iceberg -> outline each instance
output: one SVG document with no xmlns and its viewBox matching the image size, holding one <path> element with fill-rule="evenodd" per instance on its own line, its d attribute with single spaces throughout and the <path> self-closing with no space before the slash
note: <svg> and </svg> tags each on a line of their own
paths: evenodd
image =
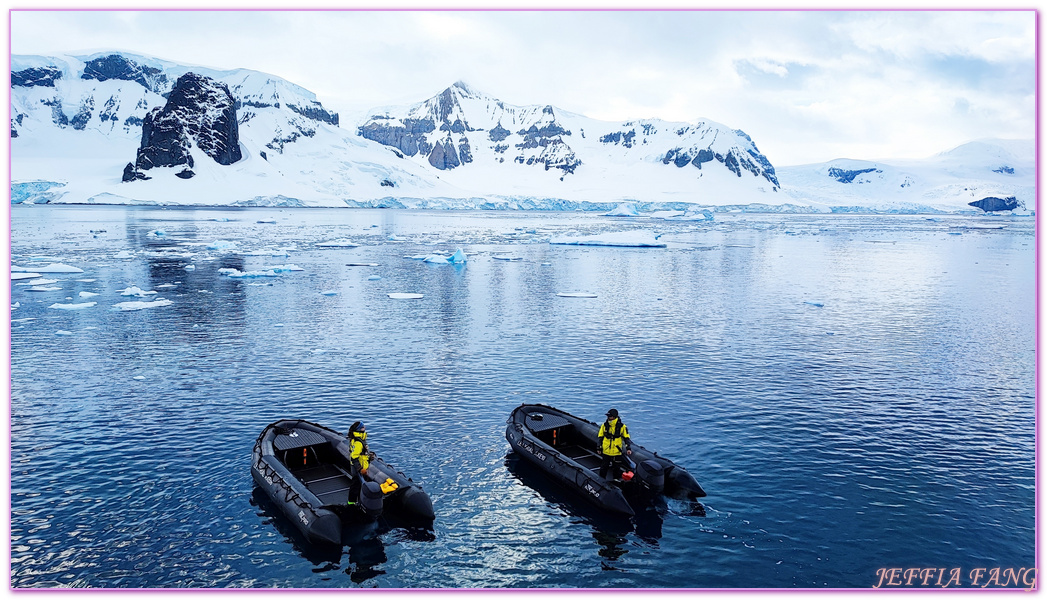
<svg viewBox="0 0 1047 600">
<path fill-rule="evenodd" d="M 352 263 L 346 263 L 346 266 L 355 267 L 376 267 L 380 265 L 377 263 L 363 263 L 356 262 Z"/>
<path fill-rule="evenodd" d="M 95 306 L 98 302 L 93 302 L 77 303 L 70 304 L 56 303 L 51 305 L 48 307 L 52 309 L 71 310 L 77 310 L 89 308 Z"/>
<path fill-rule="evenodd" d="M 57 330 L 54 335 L 71 336 L 72 332 L 65 330 Z"/>
<path fill-rule="evenodd" d="M 162 284 L 155 286 L 157 290 L 158 289 L 164 289 L 178 287 L 174 284 L 166 283 L 168 284 Z M 81 295 L 84 293 L 86 292 L 82 292 Z"/>
<path fill-rule="evenodd" d="M 85 270 L 61 263 L 52 263 L 44 267 L 34 267 L 32 270 L 38 273 L 83 273 Z M 13 266 L 11 270 L 15 270 Z"/>
<path fill-rule="evenodd" d="M 612 216 L 633 217 L 640 216 L 639 212 L 635 204 L 630 202 L 619 204 L 616 208 L 611 211 L 603 214 L 606 216 Z"/>
<path fill-rule="evenodd" d="M 115 259 L 129 259 L 133 258 L 134 254 L 126 250 L 123 250 L 112 257 Z"/>
<path fill-rule="evenodd" d="M 81 291 L 78 295 L 82 298 L 87 298 L 94 297 L 100 295 L 97 293 L 89 292 L 85 291 Z"/>
<path fill-rule="evenodd" d="M 53 284 L 59 281 L 55 279 L 50 279 L 40 278 L 29 281 L 29 285 L 40 286 Z"/>
<path fill-rule="evenodd" d="M 463 264 L 467 262 L 467 258 L 465 252 L 459 247 L 451 256 L 445 256 L 438 254 L 433 254 L 425 256 L 422 260 L 427 263 L 444 264 Z"/>
<path fill-rule="evenodd" d="M 11 310 L 14 310 L 21 307 L 19 302 L 15 302 L 15 303 L 11 305 Z"/>
<path fill-rule="evenodd" d="M 373 276 L 369 276 L 368 279 L 370 281 L 377 281 L 382 279 L 381 276 L 375 275 L 371 275 Z"/>
<path fill-rule="evenodd" d="M 133 311 L 156 307 L 168 306 L 173 304 L 173 302 L 167 299 L 157 298 L 156 300 L 151 302 L 143 301 L 131 301 L 118 303 L 112 306 L 121 311 Z"/>
<path fill-rule="evenodd" d="M 37 278 L 41 276 L 41 273 L 29 272 L 11 272 L 11 280 L 19 280 L 24 279 Z"/>
<path fill-rule="evenodd" d="M 31 292 L 47 292 L 60 291 L 61 289 L 60 287 L 52 286 L 34 286 L 25 290 Z"/>
<path fill-rule="evenodd" d="M 233 241 L 223 240 L 217 240 L 206 246 L 209 250 L 231 250 L 236 249 L 237 243 Z"/>
<path fill-rule="evenodd" d="M 423 294 L 415 293 L 389 293 L 388 297 L 392 299 L 419 299 L 423 298 Z"/>
<path fill-rule="evenodd" d="M 564 237 L 552 238 L 549 243 L 555 245 L 603 246 L 620 247 L 646 247 L 663 248 L 668 247 L 666 243 L 658 241 L 658 237 L 652 232 L 640 230 L 632 231 L 615 232 L 581 237 Z"/>
<path fill-rule="evenodd" d="M 196 266 L 192 264 L 189 264 L 184 267 L 184 270 L 189 271 L 195 271 L 196 267 Z"/>
<path fill-rule="evenodd" d="M 599 297 L 596 294 L 584 292 L 563 292 L 555 294 L 559 297 L 570 298 L 595 298 Z"/>
<path fill-rule="evenodd" d="M 284 264 L 286 265 L 269 266 L 263 267 L 263 270 L 272 271 L 277 273 L 284 272 L 291 272 L 296 271 L 303 272 L 306 270 L 300 267 L 295 264 Z"/>
<path fill-rule="evenodd" d="M 323 295 L 328 296 L 334 296 L 338 294 L 339 293 L 335 290 L 326 290 L 319 292 Z"/>
<path fill-rule="evenodd" d="M 522 257 L 506 256 L 498 256 L 496 255 L 491 257 L 496 260 L 507 261 L 523 261 Z"/>
</svg>

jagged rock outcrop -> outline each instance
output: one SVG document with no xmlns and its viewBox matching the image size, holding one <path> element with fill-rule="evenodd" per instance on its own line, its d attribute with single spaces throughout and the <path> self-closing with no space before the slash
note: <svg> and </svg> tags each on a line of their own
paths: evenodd
<svg viewBox="0 0 1047 600">
<path fill-rule="evenodd" d="M 213 79 L 189 72 L 178 78 L 164 107 L 154 107 L 146 116 L 142 125 L 142 140 L 132 172 L 124 170 L 124 182 L 136 179 L 138 173 L 155 167 L 194 166 L 190 150 L 193 144 L 220 165 L 229 165 L 241 159 L 235 101 L 227 86 Z"/>
<path fill-rule="evenodd" d="M 153 92 L 161 94 L 165 92 L 170 84 L 166 75 L 159 69 L 139 64 L 133 60 L 118 54 L 112 54 L 107 56 L 94 59 L 86 62 L 81 79 L 88 80 L 108 81 L 112 79 L 136 82 Z"/>
<path fill-rule="evenodd" d="M 11 81 L 12 87 L 33 87 L 37 86 L 50 87 L 55 87 L 55 81 L 62 77 L 62 73 L 57 67 L 43 67 L 41 68 L 31 68 L 11 73 Z"/>
</svg>

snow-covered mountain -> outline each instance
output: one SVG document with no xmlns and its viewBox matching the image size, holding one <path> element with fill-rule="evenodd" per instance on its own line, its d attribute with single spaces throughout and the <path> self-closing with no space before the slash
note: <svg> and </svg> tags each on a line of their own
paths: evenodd
<svg viewBox="0 0 1047 600">
<path fill-rule="evenodd" d="M 241 69 L 222 71 L 121 52 L 105 52 L 84 56 L 12 56 L 11 101 L 12 202 L 115 203 L 230 205 L 373 206 L 420 208 L 610 209 L 627 200 L 643 210 L 701 207 L 716 210 L 743 208 L 786 211 L 980 211 L 972 203 L 987 209 L 1034 208 L 1035 168 L 1032 142 L 981 141 L 925 160 L 874 162 L 851 160 L 776 169 L 744 132 L 707 120 L 685 123 L 648 119 L 618 123 L 595 120 L 550 106 L 514 106 L 479 92 L 460 82 L 415 105 L 371 110 L 357 122 L 347 124 L 320 103 L 312 92 L 274 75 Z"/>
<path fill-rule="evenodd" d="M 1035 143 L 1031 140 L 984 139 L 968 143 L 926 159 L 910 160 L 870 161 L 843 159 L 817 164 L 778 168 L 784 194 L 792 204 L 807 205 L 818 210 L 900 212 L 971 212 L 982 213 L 982 209 L 1030 211 L 1035 209 Z"/>
<path fill-rule="evenodd" d="M 12 201 L 41 201 L 87 203 L 230 204 L 274 204 L 344 206 L 346 198 L 371 199 L 389 196 L 391 190 L 406 196 L 467 196 L 415 164 L 397 157 L 392 150 L 340 128 L 338 115 L 325 109 L 311 92 L 278 77 L 250 70 L 223 71 L 182 65 L 135 54 L 107 52 L 86 56 L 12 56 Z M 237 139 L 226 160 L 216 160 L 205 136 L 190 135 L 183 141 L 188 157 L 177 167 L 162 161 L 139 176 L 124 182 L 126 165 L 137 162 L 143 141 L 143 128 L 151 112 L 156 110 L 154 128 L 169 129 L 185 117 L 172 107 L 165 114 L 175 82 L 190 72 L 207 87 L 223 86 L 233 98 Z M 149 156 L 175 150 L 162 145 L 180 144 L 175 133 L 150 147 Z M 226 100 L 216 93 L 202 109 L 224 111 Z M 191 160 L 193 176 L 183 180 Z"/>
<path fill-rule="evenodd" d="M 678 123 L 649 119 L 618 123 L 595 120 L 550 106 L 514 106 L 477 91 L 460 81 L 433 97 L 414 105 L 377 110 L 356 129 L 362 137 L 393 147 L 418 164 L 440 170 L 440 178 L 473 191 L 505 196 L 543 196 L 594 202 L 628 199 L 667 202 L 679 201 L 721 204 L 728 195 L 732 202 L 776 202 L 779 185 L 773 166 L 745 133 L 710 121 Z"/>
</svg>

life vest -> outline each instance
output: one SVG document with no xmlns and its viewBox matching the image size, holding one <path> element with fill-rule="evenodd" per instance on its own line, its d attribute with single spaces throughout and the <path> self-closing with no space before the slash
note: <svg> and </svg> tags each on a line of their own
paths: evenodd
<svg viewBox="0 0 1047 600">
<path fill-rule="evenodd" d="M 351 459 L 356 462 L 359 466 L 360 471 L 366 471 L 369 465 L 369 452 L 366 443 L 366 433 L 353 432 L 353 437 L 350 441 Z"/>
<path fill-rule="evenodd" d="M 612 420 L 605 422 L 601 427 L 598 434 L 602 441 L 601 450 L 604 455 L 613 456 L 620 456 L 622 453 L 624 440 L 630 437 L 624 424 L 620 419 L 616 418 Z"/>
</svg>

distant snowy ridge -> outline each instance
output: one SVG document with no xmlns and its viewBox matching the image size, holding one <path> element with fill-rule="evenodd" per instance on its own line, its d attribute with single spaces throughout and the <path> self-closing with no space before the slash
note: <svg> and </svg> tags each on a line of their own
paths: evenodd
<svg viewBox="0 0 1047 600">
<path fill-rule="evenodd" d="M 832 212 L 960 212 L 983 213 L 981 206 L 1027 213 L 1035 208 L 1035 143 L 1031 140 L 984 139 L 968 143 L 926 159 L 887 161 L 836 160 L 825 163 L 779 168 L 784 194 L 792 203 Z"/>
</svg>

